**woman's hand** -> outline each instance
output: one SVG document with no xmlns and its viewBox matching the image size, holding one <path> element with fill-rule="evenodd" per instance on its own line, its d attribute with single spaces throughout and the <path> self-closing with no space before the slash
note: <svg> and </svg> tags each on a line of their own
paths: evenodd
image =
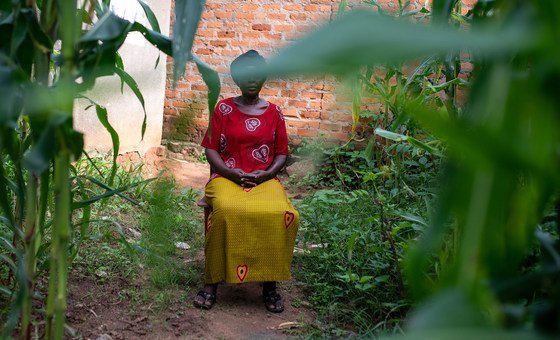
<svg viewBox="0 0 560 340">
<path fill-rule="evenodd" d="M 248 174 L 242 170 L 237 168 L 232 168 L 234 169 L 228 169 L 226 173 L 224 173 L 225 177 L 239 185 L 244 186 L 244 184 L 247 178 L 246 178 Z"/>
<path fill-rule="evenodd" d="M 252 187 L 256 186 L 273 178 L 273 177 L 269 171 L 260 170 L 256 170 L 250 173 L 243 177 L 246 178 L 242 181 L 246 184 L 246 186 Z"/>
</svg>

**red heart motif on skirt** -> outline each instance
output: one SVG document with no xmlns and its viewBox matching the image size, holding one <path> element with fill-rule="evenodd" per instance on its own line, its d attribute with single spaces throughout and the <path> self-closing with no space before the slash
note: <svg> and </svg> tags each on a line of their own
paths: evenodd
<svg viewBox="0 0 560 340">
<path fill-rule="evenodd" d="M 255 118 L 250 118 L 245 121 L 247 130 L 254 132 L 261 124 L 260 120 L 259 120 Z"/>
<path fill-rule="evenodd" d="M 286 211 L 284 216 L 284 220 L 286 229 L 290 227 L 294 221 L 295 219 L 295 214 L 291 212 L 287 211 Z"/>
<path fill-rule="evenodd" d="M 262 145 L 257 149 L 253 150 L 252 155 L 254 158 L 264 163 L 268 162 L 269 148 L 267 145 Z"/>
<path fill-rule="evenodd" d="M 247 192 L 251 191 L 253 188 L 253 187 L 249 188 L 243 188 L 244 191 Z"/>
<path fill-rule="evenodd" d="M 248 266 L 245 264 L 241 264 L 243 265 L 238 265 L 237 270 L 237 276 L 242 283 L 246 277 L 248 269 Z"/>
</svg>

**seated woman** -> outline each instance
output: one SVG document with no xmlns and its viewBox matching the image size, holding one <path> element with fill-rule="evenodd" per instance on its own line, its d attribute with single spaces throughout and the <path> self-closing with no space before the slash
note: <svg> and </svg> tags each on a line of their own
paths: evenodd
<svg viewBox="0 0 560 340">
<path fill-rule="evenodd" d="M 212 210 L 208 219 L 205 243 L 205 285 L 192 302 L 197 308 L 210 309 L 215 302 L 218 283 L 223 282 L 232 283 L 263 282 L 263 297 L 266 309 L 271 312 L 281 312 L 285 309 L 282 298 L 276 291 L 276 281 L 290 280 L 293 249 L 300 216 L 289 201 L 283 187 L 276 176 L 286 162 L 288 151 L 288 144 L 284 118 L 279 107 L 259 97 L 260 91 L 266 79 L 255 77 L 243 77 L 244 71 L 264 65 L 265 60 L 258 52 L 251 50 L 236 58 L 231 65 L 231 76 L 242 92 L 240 96 L 223 100 L 216 105 L 209 129 L 201 143 L 206 149 L 206 155 L 211 167 L 211 176 L 205 190 L 205 197 Z"/>
</svg>

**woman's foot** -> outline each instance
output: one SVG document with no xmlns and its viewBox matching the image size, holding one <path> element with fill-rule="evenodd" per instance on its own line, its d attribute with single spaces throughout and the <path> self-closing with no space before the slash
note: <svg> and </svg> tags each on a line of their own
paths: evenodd
<svg viewBox="0 0 560 340">
<path fill-rule="evenodd" d="M 281 295 L 276 292 L 276 282 L 265 282 L 263 285 L 263 300 L 266 308 L 269 312 L 276 313 L 280 313 L 284 311 L 284 303 Z"/>
<path fill-rule="evenodd" d="M 212 308 L 216 300 L 217 284 L 212 284 L 210 285 L 206 284 L 203 289 L 198 292 L 193 301 L 193 305 L 198 308 L 208 310 Z"/>
</svg>

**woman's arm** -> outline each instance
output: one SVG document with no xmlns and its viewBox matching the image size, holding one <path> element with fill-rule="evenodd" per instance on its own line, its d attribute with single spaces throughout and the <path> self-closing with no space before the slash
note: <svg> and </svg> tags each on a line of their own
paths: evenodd
<svg viewBox="0 0 560 340">
<path fill-rule="evenodd" d="M 214 173 L 216 173 L 240 185 L 244 185 L 242 180 L 247 174 L 240 169 L 234 169 L 227 167 L 217 151 L 215 150 L 206 148 L 205 153 L 208 161 Z"/>
</svg>

